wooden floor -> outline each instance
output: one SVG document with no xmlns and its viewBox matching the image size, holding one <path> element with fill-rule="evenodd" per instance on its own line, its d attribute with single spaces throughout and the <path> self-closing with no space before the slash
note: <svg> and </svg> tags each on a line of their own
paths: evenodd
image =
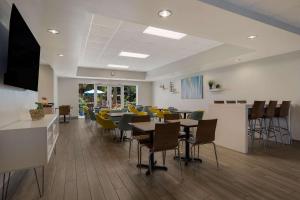
<svg viewBox="0 0 300 200">
<path fill-rule="evenodd" d="M 174 199 L 191 200 L 211 200 L 215 199 L 226 200 L 244 199 L 248 200 L 269 199 L 292 200 L 300 199 L 300 143 L 288 146 L 274 144 L 266 151 L 258 146 L 251 154 L 245 155 L 226 149 L 217 147 L 220 163 L 220 170 L 216 168 L 212 146 L 208 145 L 200 148 L 201 156 L 204 161 L 201 165 L 193 163 L 183 168 L 183 180 L 180 176 L 178 163 L 172 159 L 174 152 L 168 152 L 166 165 L 170 168 L 167 172 L 157 171 L 148 178 L 143 169 L 141 174 L 136 167 L 136 148 L 133 148 L 132 160 L 128 161 L 128 142 L 120 143 L 113 141 L 112 137 L 108 135 L 101 137 L 98 128 L 90 126 L 83 120 L 73 120 L 68 124 L 61 124 L 60 128 L 61 132 L 57 147 L 57 154 L 53 156 L 50 163 L 46 169 L 46 177 L 45 194 L 42 199 L 57 200 L 93 200 L 127 200 L 131 199 L 138 200 L 148 199 L 153 200 L 170 200 Z M 25 176 L 11 199 L 20 200 L 39 199 L 37 187 L 32 169 Z M 157 153 L 156 160 L 161 163 L 161 156 Z M 147 153 L 145 149 L 143 161 L 147 162 L 146 157 Z"/>
</svg>

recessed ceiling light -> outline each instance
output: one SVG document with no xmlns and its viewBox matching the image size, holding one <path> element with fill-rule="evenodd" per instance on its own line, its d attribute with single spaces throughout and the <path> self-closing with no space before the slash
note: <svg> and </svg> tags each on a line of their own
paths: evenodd
<svg viewBox="0 0 300 200">
<path fill-rule="evenodd" d="M 170 10 L 164 9 L 165 10 L 160 10 L 158 13 L 159 16 L 165 18 L 166 18 L 172 15 L 173 14 Z"/>
<path fill-rule="evenodd" d="M 59 34 L 59 31 L 55 29 L 48 29 L 48 32 L 56 35 L 57 34 Z"/>
<path fill-rule="evenodd" d="M 58 54 L 59 57 L 63 57 L 65 55 L 63 54 Z"/>
<path fill-rule="evenodd" d="M 109 64 L 106 66 L 113 68 L 120 68 L 125 69 L 129 68 L 129 66 L 123 65 Z"/>
<path fill-rule="evenodd" d="M 250 35 L 252 36 L 248 36 L 248 39 L 254 39 L 258 36 L 254 35 Z"/>
<path fill-rule="evenodd" d="M 186 36 L 186 34 L 178 32 L 168 30 L 154 27 L 150 26 L 146 28 L 143 33 L 148 34 L 149 34 L 162 37 L 173 39 L 179 40 Z"/>
<path fill-rule="evenodd" d="M 131 52 L 127 52 L 123 51 L 119 53 L 119 56 L 129 57 L 138 58 L 143 58 L 144 59 L 150 56 L 151 55 L 145 54 Z"/>
</svg>

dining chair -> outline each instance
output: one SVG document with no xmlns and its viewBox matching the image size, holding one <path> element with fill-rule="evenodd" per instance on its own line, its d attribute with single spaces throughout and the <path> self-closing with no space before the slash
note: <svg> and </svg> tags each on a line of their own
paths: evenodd
<svg viewBox="0 0 300 200">
<path fill-rule="evenodd" d="M 121 118 L 118 123 L 118 127 L 120 131 L 123 131 L 123 138 L 121 138 L 121 140 L 122 142 L 125 134 L 126 136 L 127 131 L 132 131 L 132 126 L 128 124 L 132 122 L 132 119 L 133 115 L 131 114 L 124 114 Z"/>
<path fill-rule="evenodd" d="M 277 101 L 270 101 L 265 110 L 265 112 L 263 118 L 264 122 L 266 126 L 266 132 L 267 130 L 266 138 L 267 142 L 269 138 L 275 138 L 275 142 L 277 143 L 277 139 L 275 126 L 274 121 L 275 114 L 277 103 Z M 281 136 L 281 140 L 282 142 L 282 138 Z"/>
<path fill-rule="evenodd" d="M 214 104 L 224 104 L 225 102 L 221 100 L 216 100 L 215 99 Z"/>
<path fill-rule="evenodd" d="M 263 139 L 263 134 L 265 131 L 263 124 L 263 118 L 265 111 L 265 101 L 255 101 L 252 107 L 252 108 L 249 109 L 248 120 L 249 127 L 248 131 L 248 135 L 249 135 L 251 139 L 252 146 L 253 148 L 255 138 L 255 134 L 258 133 L 259 135 L 259 139 Z"/>
<path fill-rule="evenodd" d="M 66 122 L 66 119 L 65 121 L 67 114 L 69 117 L 69 121 L 71 120 L 70 109 L 71 111 L 71 106 L 69 105 L 63 105 L 59 106 L 59 116 L 64 116 L 64 122 Z"/>
<path fill-rule="evenodd" d="M 131 137 L 129 140 L 129 161 L 131 157 L 131 153 L 132 143 L 135 139 L 137 141 L 137 145 L 138 159 L 138 163 L 140 163 L 140 155 L 139 153 L 140 145 L 143 145 L 149 142 L 149 137 L 148 133 L 146 133 L 135 128 L 132 128 L 132 132 Z M 150 122 L 150 120 L 151 120 L 149 115 L 144 115 L 140 116 L 136 115 L 134 116 L 132 116 L 131 121 L 132 123 L 145 122 Z"/>
<path fill-rule="evenodd" d="M 115 138 L 117 137 L 117 133 L 116 131 L 117 125 L 110 119 L 103 118 L 100 114 L 96 115 L 96 121 L 101 127 L 103 131 L 102 136 L 103 136 L 105 132 L 108 132 L 113 131 L 113 132 L 115 136 Z"/>
<path fill-rule="evenodd" d="M 204 113 L 204 111 L 193 111 L 188 118 L 195 120 L 199 120 L 197 121 L 202 120 Z"/>
<path fill-rule="evenodd" d="M 201 145 L 208 144 L 212 144 L 214 148 L 215 157 L 218 169 L 219 167 L 218 157 L 217 155 L 216 146 L 214 142 L 215 140 L 215 134 L 217 123 L 217 119 L 212 119 L 208 120 L 203 120 L 199 121 L 197 128 L 196 136 L 194 138 L 190 138 L 188 141 L 191 145 L 191 151 L 193 155 L 192 157 L 194 158 L 195 156 L 195 148 L 197 145 L 198 149 L 198 159 L 199 157 L 199 146 Z"/>
<path fill-rule="evenodd" d="M 289 127 L 289 123 L 288 121 L 290 109 L 291 103 L 291 101 L 282 101 L 281 105 L 280 106 L 276 111 L 275 114 L 276 119 L 277 117 L 277 124 L 279 132 L 282 139 L 282 136 L 288 136 L 289 142 L 289 144 L 292 144 L 292 138 L 291 133 Z M 282 120 L 285 122 L 283 124 L 279 122 Z M 286 132 L 283 132 L 284 131 Z"/>
<path fill-rule="evenodd" d="M 173 107 L 168 107 L 168 109 L 171 113 L 175 113 L 179 110 L 177 108 Z"/>
<path fill-rule="evenodd" d="M 94 110 L 89 109 L 88 114 L 89 112 L 89 117 L 91 121 L 91 122 L 93 125 L 95 121 L 96 123 L 96 117 L 94 112 L 92 111 Z"/>
<path fill-rule="evenodd" d="M 162 152 L 163 164 L 165 167 L 166 153 L 169 150 L 176 150 L 178 151 L 178 155 L 180 155 L 178 137 L 180 129 L 180 124 L 181 123 L 178 122 L 174 123 L 169 123 L 155 124 L 155 131 L 153 135 L 153 142 L 151 143 L 147 143 L 145 146 L 149 148 L 149 166 L 151 166 L 155 163 L 151 163 L 151 158 L 150 160 L 151 154 L 158 152 Z M 181 159 L 178 159 L 180 165 L 180 169 L 181 175 L 182 177 L 182 170 Z M 149 167 L 150 175 L 151 173 L 151 167 Z M 141 154 L 141 148 L 140 146 L 140 156 Z"/>
</svg>

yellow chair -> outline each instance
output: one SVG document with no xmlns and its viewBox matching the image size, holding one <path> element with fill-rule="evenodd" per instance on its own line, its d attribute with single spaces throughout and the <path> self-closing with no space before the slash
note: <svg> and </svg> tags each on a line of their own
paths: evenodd
<svg viewBox="0 0 300 200">
<path fill-rule="evenodd" d="M 173 114 L 168 110 L 161 110 L 163 111 L 158 110 L 158 112 L 156 114 L 157 117 L 161 119 L 163 119 L 165 114 Z"/>
<path fill-rule="evenodd" d="M 141 112 L 136 109 L 133 105 L 129 104 L 128 105 L 128 111 L 133 113 L 139 116 L 144 116 L 149 114 L 146 112 Z"/>
<path fill-rule="evenodd" d="M 109 117 L 108 113 L 111 111 L 108 109 L 101 109 L 99 113 L 100 116 L 106 119 L 110 118 Z"/>
<path fill-rule="evenodd" d="M 110 130 L 114 131 L 115 135 L 116 138 L 116 131 L 117 125 L 115 124 L 114 123 L 111 119 L 107 119 L 101 116 L 101 114 L 97 114 L 99 115 L 96 115 L 96 122 L 101 126 L 105 133 L 105 131 L 110 131 L 112 131 Z"/>
</svg>

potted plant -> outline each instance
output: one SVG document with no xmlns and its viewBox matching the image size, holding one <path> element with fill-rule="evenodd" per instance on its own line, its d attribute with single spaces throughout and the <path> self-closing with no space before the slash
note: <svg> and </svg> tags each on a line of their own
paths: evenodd
<svg viewBox="0 0 300 200">
<path fill-rule="evenodd" d="M 221 87 L 221 85 L 220 84 L 216 84 L 216 89 L 220 89 Z"/>
<path fill-rule="evenodd" d="M 35 105 L 36 103 L 37 107 L 36 109 L 31 109 L 29 110 L 31 118 L 33 121 L 38 120 L 44 117 L 44 112 L 42 103 L 36 102 Z"/>
<path fill-rule="evenodd" d="M 212 89 L 215 83 L 213 80 L 211 80 L 208 82 L 209 88 L 210 89 Z"/>
</svg>

